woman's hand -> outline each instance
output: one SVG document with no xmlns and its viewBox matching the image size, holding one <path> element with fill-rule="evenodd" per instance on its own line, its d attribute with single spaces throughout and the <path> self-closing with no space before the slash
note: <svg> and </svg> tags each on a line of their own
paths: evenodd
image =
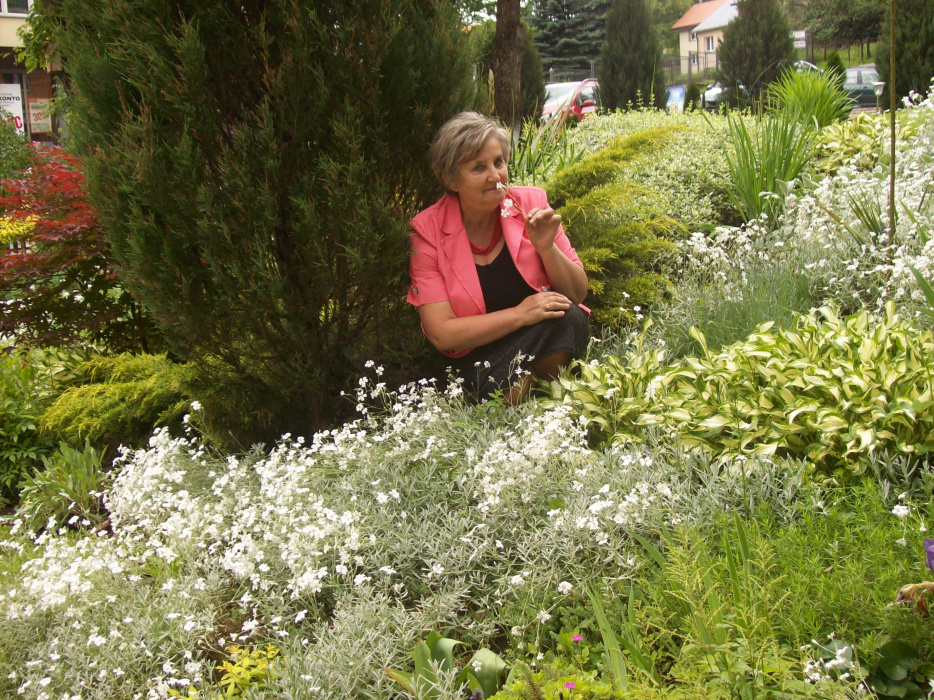
<svg viewBox="0 0 934 700">
<path fill-rule="evenodd" d="M 525 298 L 516 308 L 521 317 L 523 325 L 528 326 L 550 318 L 561 318 L 572 303 L 566 296 L 557 292 L 548 291 L 534 294 Z"/>
<path fill-rule="evenodd" d="M 533 208 L 526 215 L 526 231 L 536 251 L 541 255 L 553 246 L 561 221 L 561 216 L 550 208 L 541 209 Z"/>
</svg>

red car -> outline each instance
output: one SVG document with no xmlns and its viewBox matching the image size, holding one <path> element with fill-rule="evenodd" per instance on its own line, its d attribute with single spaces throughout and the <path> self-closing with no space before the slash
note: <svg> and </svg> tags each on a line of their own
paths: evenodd
<svg viewBox="0 0 934 700">
<path fill-rule="evenodd" d="M 555 113 L 565 109 L 579 120 L 590 114 L 594 113 L 599 107 L 599 83 L 594 78 L 581 81 L 558 83 L 551 83 L 546 85 L 546 96 L 542 111 L 542 119 L 548 119 Z"/>
</svg>

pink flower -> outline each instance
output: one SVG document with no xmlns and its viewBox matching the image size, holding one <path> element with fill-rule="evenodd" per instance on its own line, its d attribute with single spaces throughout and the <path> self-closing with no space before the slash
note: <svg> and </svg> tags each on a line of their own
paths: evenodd
<svg viewBox="0 0 934 700">
<path fill-rule="evenodd" d="M 565 684 L 565 688 L 569 690 L 575 689 L 576 685 L 574 682 L 570 681 Z"/>
<path fill-rule="evenodd" d="M 583 640 L 583 636 L 579 634 L 576 634 L 572 636 L 572 641 L 577 642 L 581 641 Z"/>
</svg>

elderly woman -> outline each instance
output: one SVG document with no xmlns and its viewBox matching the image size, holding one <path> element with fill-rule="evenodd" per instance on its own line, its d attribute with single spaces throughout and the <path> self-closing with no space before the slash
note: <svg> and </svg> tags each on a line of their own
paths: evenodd
<svg viewBox="0 0 934 700">
<path fill-rule="evenodd" d="M 561 218 L 548 204 L 544 191 L 530 187 L 508 187 L 509 134 L 500 124 L 476 112 L 464 112 L 450 119 L 439 130 L 429 152 L 433 172 L 448 193 L 412 220 L 409 302 L 417 307 L 422 327 L 431 344 L 451 359 L 451 363 L 481 395 L 502 387 L 510 403 L 524 400 L 532 384 L 531 377 L 550 379 L 585 349 L 589 336 L 587 315 L 581 306 L 589 284 L 581 263 L 561 226 Z"/>
</svg>

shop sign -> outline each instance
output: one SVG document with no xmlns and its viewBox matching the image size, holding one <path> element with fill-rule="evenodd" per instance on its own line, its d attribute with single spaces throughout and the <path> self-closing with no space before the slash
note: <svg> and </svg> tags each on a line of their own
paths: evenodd
<svg viewBox="0 0 934 700">
<path fill-rule="evenodd" d="M 21 134 L 25 134 L 24 114 L 24 110 L 20 84 L 0 84 L 0 109 L 7 113 L 7 119 L 12 119 L 17 132 Z"/>
<path fill-rule="evenodd" d="M 50 100 L 41 98 L 28 98 L 28 104 L 30 123 L 30 130 L 32 134 L 47 133 L 52 133 L 52 123 L 50 111 Z"/>
</svg>

